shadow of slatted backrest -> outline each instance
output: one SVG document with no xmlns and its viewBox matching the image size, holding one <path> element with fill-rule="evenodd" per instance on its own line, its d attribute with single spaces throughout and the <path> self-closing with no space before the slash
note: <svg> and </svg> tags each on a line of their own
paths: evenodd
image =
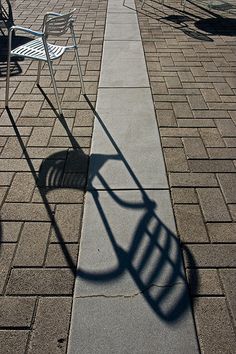
<svg viewBox="0 0 236 354">
<path fill-rule="evenodd" d="M 46 35 L 50 35 L 59 36 L 65 34 L 68 29 L 70 25 L 75 9 L 74 10 L 67 14 L 57 16 L 46 20 L 45 25 L 44 31 Z"/>
</svg>

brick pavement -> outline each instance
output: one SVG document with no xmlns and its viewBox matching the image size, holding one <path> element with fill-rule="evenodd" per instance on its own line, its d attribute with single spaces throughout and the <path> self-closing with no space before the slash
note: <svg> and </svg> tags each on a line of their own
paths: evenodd
<svg viewBox="0 0 236 354">
<path fill-rule="evenodd" d="M 84 190 L 93 122 L 93 115 L 84 99 L 80 94 L 80 85 L 77 75 L 73 53 L 64 54 L 59 64 L 55 64 L 56 77 L 62 102 L 65 119 L 59 121 L 36 85 L 37 64 L 30 61 L 19 61 L 19 67 L 15 66 L 15 71 L 22 70 L 22 74 L 11 78 L 11 90 L 14 94 L 10 102 L 11 121 L 4 107 L 5 77 L 6 62 L 1 62 L 0 93 L 0 186 L 1 219 L 0 250 L 0 354 L 46 353 L 50 354 L 66 352 L 74 283 L 74 274 L 79 246 Z M 75 27 L 76 34 L 80 44 L 80 51 L 86 90 L 92 103 L 96 101 L 97 88 L 100 69 L 107 0 L 45 1 L 14 0 L 13 7 L 15 24 L 38 29 L 42 23 L 43 15 L 46 11 L 63 12 L 77 7 Z M 45 67 L 42 72 L 41 85 L 54 104 L 55 102 L 48 72 Z M 62 37 L 59 42 L 65 43 L 67 37 Z"/>
<path fill-rule="evenodd" d="M 235 299 L 236 269 L 236 156 L 236 55 L 235 40 L 236 30 L 235 19 L 227 28 L 227 22 L 219 24 L 218 31 L 208 24 L 208 33 L 202 30 L 204 23 L 201 19 L 214 18 L 209 12 L 187 2 L 186 13 L 181 12 L 180 1 L 166 1 L 164 6 L 153 1 L 147 1 L 141 12 L 140 2 L 136 1 L 139 11 L 138 16 L 156 112 L 168 175 L 178 232 L 184 252 L 191 255 L 193 261 L 186 263 L 186 267 L 192 295 L 194 314 L 201 350 L 203 354 L 235 353 L 236 304 Z M 197 272 L 193 278 L 191 268 L 196 266 Z M 226 18 L 234 18 L 229 13 Z M 211 34 L 211 28 L 215 33 Z"/>
</svg>

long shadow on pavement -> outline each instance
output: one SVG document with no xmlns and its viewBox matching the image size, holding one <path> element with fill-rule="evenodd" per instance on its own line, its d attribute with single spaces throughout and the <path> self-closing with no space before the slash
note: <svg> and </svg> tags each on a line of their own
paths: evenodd
<svg viewBox="0 0 236 354">
<path fill-rule="evenodd" d="M 108 155 L 91 154 L 90 161 L 99 160 L 99 168 L 94 175 L 88 176 L 88 184 L 92 186 L 93 178 L 98 178 L 113 201 L 122 208 L 134 210 L 139 209 L 142 215 L 134 228 L 129 248 L 125 250 L 117 241 L 99 197 L 99 192 L 95 190 L 87 191 L 93 197 L 96 207 L 116 256 L 118 263 L 117 267 L 100 271 L 91 271 L 83 269 L 77 267 L 64 241 L 62 233 L 55 218 L 46 194 L 53 189 L 62 188 L 84 189 L 84 180 L 79 177 L 84 175 L 87 164 L 88 156 L 84 154 L 80 147 L 71 133 L 63 116 L 57 116 L 66 131 L 73 149 L 68 151 L 62 151 L 45 159 L 41 165 L 38 176 L 35 170 L 10 110 L 6 109 L 24 155 L 35 181 L 63 254 L 73 274 L 88 281 L 104 284 L 117 279 L 122 276 L 124 272 L 128 272 L 149 305 L 159 318 L 167 322 L 176 322 L 189 308 L 189 297 L 179 240 L 175 234 L 162 222 L 155 211 L 156 203 L 142 187 L 139 181 L 100 117 L 93 107 L 87 96 L 85 96 L 86 100 L 103 129 L 116 150 L 116 154 Z M 117 191 L 112 191 L 100 171 L 101 167 L 111 159 L 117 159 L 122 161 L 135 183 L 140 194 L 140 203 L 122 199 Z M 194 259 L 190 252 L 186 249 L 186 256 L 192 268 L 195 290 L 198 286 L 198 277 Z M 66 174 L 65 163 L 61 158 L 67 154 L 67 159 L 74 161 L 78 167 L 75 173 Z M 166 286 L 156 286 L 163 274 Z M 143 278 L 144 270 L 148 267 L 150 272 Z M 174 285 L 183 284 L 176 293 Z M 134 263 L 135 258 L 140 255 L 139 262 Z M 147 247 L 142 248 L 143 241 Z M 148 266 L 152 261 L 152 267 Z M 79 174 L 80 165 L 82 170 Z"/>
<path fill-rule="evenodd" d="M 222 11 L 223 13 L 230 8 L 236 9 L 236 5 L 226 4 L 226 3 L 216 8 L 214 7 L 210 10 L 198 3 L 187 1 L 196 8 L 196 11 L 192 12 L 185 10 L 181 10 L 166 3 L 162 4 L 157 1 L 149 1 L 144 5 L 143 9 L 133 8 L 125 4 L 125 0 L 122 5 L 144 16 L 155 20 L 163 24 L 168 25 L 173 28 L 181 31 L 188 36 L 199 41 L 204 41 L 213 42 L 214 40 L 212 37 L 216 35 L 232 36 L 236 36 L 236 19 L 224 17 L 216 13 L 212 10 L 216 9 Z M 210 17 L 203 17 L 202 12 Z M 190 27 L 187 23 L 194 25 Z M 172 10 L 172 14 L 168 13 Z"/>
</svg>

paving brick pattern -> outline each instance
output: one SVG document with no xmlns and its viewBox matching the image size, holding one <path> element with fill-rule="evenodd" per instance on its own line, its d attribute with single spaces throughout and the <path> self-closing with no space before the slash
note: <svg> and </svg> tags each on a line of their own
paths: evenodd
<svg viewBox="0 0 236 354">
<path fill-rule="evenodd" d="M 165 5 L 152 1 L 147 1 L 141 11 L 140 1 L 136 0 L 139 21 L 156 112 L 157 122 L 159 127 L 171 192 L 177 226 L 184 253 L 189 255 L 185 264 L 192 296 L 195 320 L 202 354 L 236 353 L 235 327 L 236 323 L 235 293 L 236 257 L 236 198 L 236 94 L 236 85 L 235 72 L 236 68 L 235 25 L 223 26 L 222 19 L 218 18 L 218 28 L 212 26 L 217 24 L 216 17 L 204 7 L 204 2 L 198 1 L 199 6 L 187 2 L 186 13 L 181 11 L 180 1 L 165 1 Z M 236 16 L 224 12 L 214 12 L 229 20 Z M 205 19 L 211 19 L 207 32 L 202 30 Z M 190 271 L 193 267 L 197 269 L 197 273 Z"/>
<path fill-rule="evenodd" d="M 37 62 L 21 61 L 12 66 L 12 70 L 23 74 L 11 76 L 11 93 L 14 93 L 10 101 L 11 121 L 4 107 L 6 61 L 2 60 L 0 64 L 0 198 L 1 213 L 0 246 L 0 354 L 47 353 L 66 353 L 74 283 L 74 273 L 79 247 L 84 191 L 93 123 L 93 115 L 81 93 L 73 53 L 67 53 L 54 67 L 64 114 L 64 119 L 59 120 L 35 84 L 37 72 Z M 47 11 L 62 12 L 76 8 L 75 32 L 80 45 L 81 63 L 84 76 L 86 91 L 92 103 L 96 102 L 97 89 L 100 70 L 105 23 L 107 0 L 77 0 L 73 1 L 55 0 L 44 1 L 28 0 L 12 0 L 15 24 L 39 29 L 44 15 Z M 41 86 L 54 105 L 55 100 L 46 64 L 42 71 Z M 59 38 L 58 43 L 66 44 L 66 36 Z M 16 124 L 17 130 L 13 128 L 12 121 Z"/>
</svg>

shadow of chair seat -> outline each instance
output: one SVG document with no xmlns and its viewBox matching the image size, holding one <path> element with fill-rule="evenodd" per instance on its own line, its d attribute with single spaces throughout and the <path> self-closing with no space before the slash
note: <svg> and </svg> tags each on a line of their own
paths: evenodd
<svg viewBox="0 0 236 354">
<path fill-rule="evenodd" d="M 218 18 L 213 18 L 203 19 L 195 23 L 195 26 L 199 29 L 213 35 L 217 35 L 234 36 L 236 35 L 236 19 L 229 18 L 217 17 Z"/>
<path fill-rule="evenodd" d="M 6 77 L 7 71 L 7 64 L 8 44 L 8 37 L 6 36 L 0 36 L 0 77 Z M 10 76 L 14 76 L 19 75 L 23 72 L 18 62 L 22 62 L 25 58 L 17 57 L 13 57 L 15 58 L 11 58 Z M 28 37 L 22 36 L 15 36 L 11 39 L 13 40 L 13 45 L 12 45 L 14 48 L 18 46 L 22 45 L 32 40 L 33 39 Z"/>
<path fill-rule="evenodd" d="M 43 161 L 39 169 L 38 180 L 38 186 L 48 189 L 48 191 L 59 188 L 72 188 L 76 189 L 85 190 L 86 182 L 86 178 L 89 159 L 89 156 L 85 154 L 80 149 L 70 150 L 71 151 L 64 150 L 51 155 Z"/>
</svg>

